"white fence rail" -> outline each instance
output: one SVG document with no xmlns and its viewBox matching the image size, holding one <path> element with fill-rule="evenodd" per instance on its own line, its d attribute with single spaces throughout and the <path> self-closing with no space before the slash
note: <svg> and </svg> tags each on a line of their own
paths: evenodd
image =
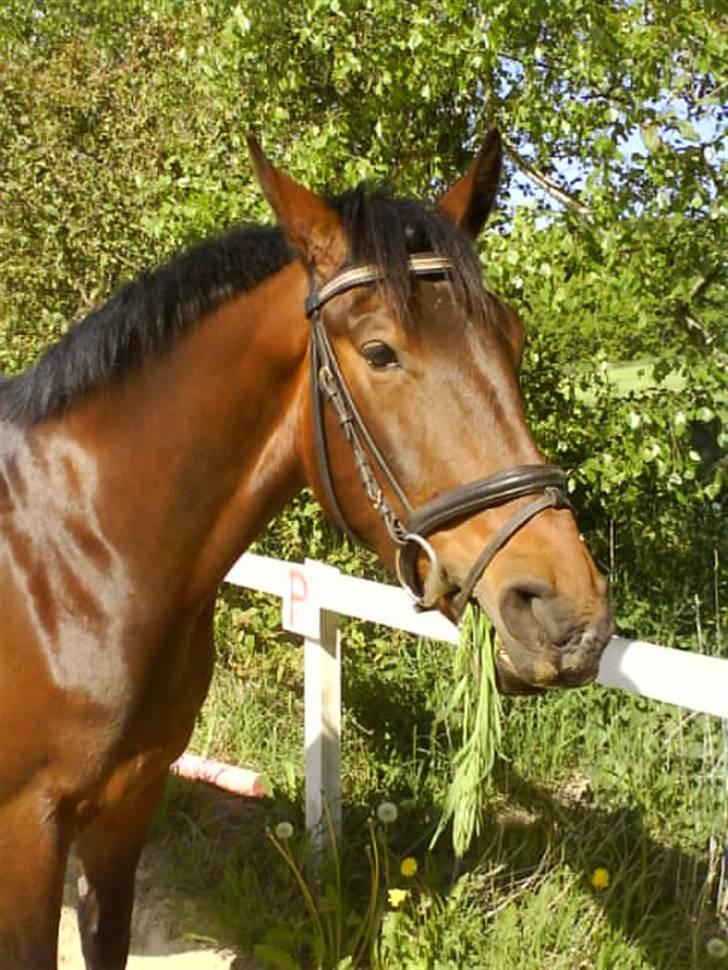
<svg viewBox="0 0 728 970">
<path fill-rule="evenodd" d="M 437 612 L 418 612 L 404 589 L 341 574 L 336 568 L 311 560 L 300 563 L 282 561 L 247 553 L 232 568 L 226 578 L 228 583 L 282 597 L 282 627 L 304 637 L 305 669 L 306 822 L 311 829 L 320 821 L 325 796 L 338 829 L 340 822 L 340 755 L 341 637 L 338 624 L 342 616 L 371 621 L 433 639 L 454 643 L 458 641 L 458 628 Z M 695 711 L 728 719 L 728 660 L 683 651 L 636 640 L 613 637 L 602 656 L 597 682 L 608 687 L 615 687 Z"/>
</svg>

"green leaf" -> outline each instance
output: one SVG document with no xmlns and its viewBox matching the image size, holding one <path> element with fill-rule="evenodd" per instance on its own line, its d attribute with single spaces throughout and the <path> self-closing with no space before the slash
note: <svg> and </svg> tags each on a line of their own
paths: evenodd
<svg viewBox="0 0 728 970">
<path fill-rule="evenodd" d="M 653 124 L 645 124 L 640 127 L 640 132 L 643 143 L 650 153 L 654 153 L 658 151 L 662 143 L 659 134 L 659 130 L 657 126 Z"/>
<path fill-rule="evenodd" d="M 300 964 L 289 954 L 285 951 L 271 945 L 261 943 L 253 946 L 253 953 L 256 959 L 268 970 L 300 970 Z"/>
<path fill-rule="evenodd" d="M 677 129 L 682 137 L 686 140 L 695 143 L 700 142 L 700 136 L 694 126 L 688 120 L 679 120 L 676 124 Z"/>
</svg>

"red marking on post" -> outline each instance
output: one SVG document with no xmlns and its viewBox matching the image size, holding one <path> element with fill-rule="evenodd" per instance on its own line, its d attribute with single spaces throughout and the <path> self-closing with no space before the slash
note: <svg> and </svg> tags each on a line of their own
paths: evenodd
<svg viewBox="0 0 728 970">
<path fill-rule="evenodd" d="M 308 596 L 308 586 L 304 573 L 297 569 L 292 569 L 289 571 L 290 583 L 290 594 L 289 623 L 292 627 L 294 623 L 294 612 L 296 603 L 304 603 Z"/>
</svg>

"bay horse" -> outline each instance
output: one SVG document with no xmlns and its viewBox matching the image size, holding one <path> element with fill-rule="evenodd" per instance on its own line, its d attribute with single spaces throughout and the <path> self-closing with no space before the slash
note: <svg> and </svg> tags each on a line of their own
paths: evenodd
<svg viewBox="0 0 728 970">
<path fill-rule="evenodd" d="M 279 227 L 240 227 L 202 244 L 125 287 L 74 327 L 25 373 L 0 383 L 1 650 L 0 757 L 0 966 L 5 970 L 45 970 L 56 967 L 57 932 L 66 859 L 73 843 L 80 871 L 79 925 L 88 970 L 120 970 L 126 963 L 136 864 L 171 763 L 184 749 L 208 687 L 213 663 L 213 613 L 217 589 L 229 568 L 270 519 L 304 486 L 310 485 L 328 515 L 395 569 L 421 603 L 457 617 L 472 596 L 489 612 L 499 633 L 498 686 L 509 693 L 583 684 L 592 680 L 612 628 L 606 587 L 580 535 L 563 491 L 563 472 L 545 462 L 526 425 L 517 378 L 525 331 L 517 314 L 484 288 L 473 242 L 493 206 L 501 168 L 501 138 L 491 129 L 467 173 L 433 205 L 396 198 L 385 190 L 356 189 L 326 200 L 271 165 L 252 134 L 248 141 L 256 177 L 278 218 Z"/>
</svg>

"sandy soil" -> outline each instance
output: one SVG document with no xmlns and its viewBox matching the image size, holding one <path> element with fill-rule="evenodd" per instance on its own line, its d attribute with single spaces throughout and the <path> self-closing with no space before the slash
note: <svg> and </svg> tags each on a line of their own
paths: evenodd
<svg viewBox="0 0 728 970">
<path fill-rule="evenodd" d="M 259 965 L 252 959 L 199 941 L 208 938 L 202 914 L 196 912 L 194 901 L 178 895 L 165 894 L 158 888 L 159 882 L 154 873 L 154 862 L 146 852 L 139 869 L 130 956 L 127 965 L 128 970 L 257 970 Z M 75 907 L 76 894 L 75 868 L 72 862 L 68 870 L 59 938 L 59 970 L 85 970 L 77 929 Z"/>
</svg>

